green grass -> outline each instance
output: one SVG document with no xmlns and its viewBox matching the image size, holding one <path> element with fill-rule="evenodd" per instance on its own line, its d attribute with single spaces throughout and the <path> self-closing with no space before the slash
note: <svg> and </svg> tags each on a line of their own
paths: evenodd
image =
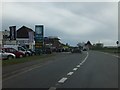
<svg viewBox="0 0 120 90">
<path fill-rule="evenodd" d="M 101 51 L 104 52 L 111 53 L 115 54 L 120 53 L 118 49 L 116 48 L 102 48 L 98 49 L 94 49 L 97 51 Z"/>
<path fill-rule="evenodd" d="M 4 66 L 16 64 L 27 62 L 37 60 L 43 60 L 43 58 L 47 58 L 53 56 L 53 54 L 50 54 L 46 55 L 38 55 L 26 57 L 21 58 L 17 58 L 9 60 L 3 60 L 2 62 L 2 66 Z"/>
<path fill-rule="evenodd" d="M 113 53 L 117 53 L 117 50 L 99 50 L 103 52 Z"/>
</svg>

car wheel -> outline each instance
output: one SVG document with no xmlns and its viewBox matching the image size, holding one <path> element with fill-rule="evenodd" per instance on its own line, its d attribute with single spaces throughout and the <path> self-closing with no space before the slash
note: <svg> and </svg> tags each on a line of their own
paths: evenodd
<svg viewBox="0 0 120 90">
<path fill-rule="evenodd" d="M 26 56 L 29 56 L 28 52 L 27 54 L 26 52 Z"/>
<path fill-rule="evenodd" d="M 21 58 L 24 56 L 22 55 L 18 56 Z"/>
<path fill-rule="evenodd" d="M 13 59 L 13 56 L 8 56 L 8 60 L 9 60 Z"/>
</svg>

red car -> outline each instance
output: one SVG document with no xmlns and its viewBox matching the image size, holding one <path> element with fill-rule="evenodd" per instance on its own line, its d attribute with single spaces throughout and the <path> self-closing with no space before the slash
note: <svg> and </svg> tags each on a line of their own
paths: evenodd
<svg viewBox="0 0 120 90">
<path fill-rule="evenodd" d="M 14 55 L 18 58 L 24 57 L 26 55 L 24 53 L 20 52 L 13 48 L 2 48 L 2 50 L 6 52 L 16 54 Z"/>
</svg>

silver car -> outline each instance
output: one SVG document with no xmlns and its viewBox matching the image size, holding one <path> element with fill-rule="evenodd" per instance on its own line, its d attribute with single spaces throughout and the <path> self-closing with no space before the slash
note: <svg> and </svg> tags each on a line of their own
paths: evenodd
<svg viewBox="0 0 120 90">
<path fill-rule="evenodd" d="M 9 53 L 5 52 L 2 50 L 0 52 L 0 60 L 4 60 L 8 59 L 8 60 L 12 59 L 16 57 L 13 53 Z"/>
</svg>

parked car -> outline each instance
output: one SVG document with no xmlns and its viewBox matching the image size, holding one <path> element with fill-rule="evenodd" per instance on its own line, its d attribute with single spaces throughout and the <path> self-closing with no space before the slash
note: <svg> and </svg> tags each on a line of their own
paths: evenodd
<svg viewBox="0 0 120 90">
<path fill-rule="evenodd" d="M 13 53 L 8 53 L 2 50 L 0 50 L 0 60 L 7 60 L 8 58 L 8 60 L 12 59 L 16 57 Z"/>
<path fill-rule="evenodd" d="M 51 54 L 52 52 L 53 51 L 49 48 L 46 48 L 46 54 Z"/>
<path fill-rule="evenodd" d="M 26 57 L 27 56 L 30 56 L 31 54 L 32 53 L 21 46 L 17 45 L 4 45 L 4 48 L 13 48 L 19 51 L 20 52 L 24 53 Z"/>
<path fill-rule="evenodd" d="M 23 47 L 22 46 L 18 46 L 18 50 L 25 53 L 25 56 L 31 56 L 33 54 L 28 50 L 27 50 Z"/>
<path fill-rule="evenodd" d="M 16 55 L 16 58 L 20 58 L 25 56 L 25 54 L 24 53 L 17 50 L 13 48 L 2 48 L 2 50 L 6 51 L 4 52 L 12 53 Z"/>
<path fill-rule="evenodd" d="M 33 54 L 31 55 L 36 55 L 36 52 L 34 50 L 30 49 L 28 50 Z"/>
<path fill-rule="evenodd" d="M 51 54 L 52 52 L 53 51 L 49 48 L 45 48 L 43 51 L 44 54 Z"/>
<path fill-rule="evenodd" d="M 21 47 L 25 49 L 29 55 L 30 56 L 35 55 L 35 51 L 28 48 L 24 45 L 22 46 Z"/>
</svg>

